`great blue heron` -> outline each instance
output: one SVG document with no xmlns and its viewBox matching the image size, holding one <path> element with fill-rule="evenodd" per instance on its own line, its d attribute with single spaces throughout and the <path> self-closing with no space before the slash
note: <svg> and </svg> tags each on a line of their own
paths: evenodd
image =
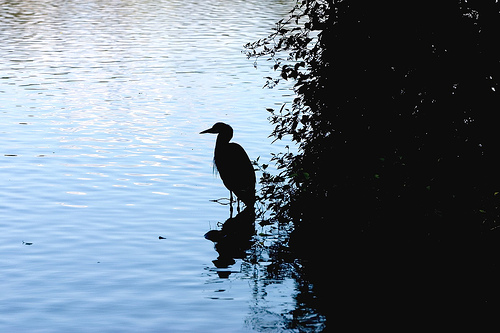
<svg viewBox="0 0 500 333">
<path fill-rule="evenodd" d="M 215 165 L 225 186 L 230 192 L 230 201 L 233 201 L 232 192 L 236 195 L 238 199 L 244 202 L 246 206 L 253 206 L 255 202 L 255 185 L 256 179 L 254 169 L 250 160 L 244 149 L 238 143 L 229 142 L 233 136 L 233 130 L 231 126 L 222 122 L 218 122 L 211 128 L 201 132 L 199 134 L 210 133 L 218 134 L 215 147 L 214 156 Z"/>
</svg>

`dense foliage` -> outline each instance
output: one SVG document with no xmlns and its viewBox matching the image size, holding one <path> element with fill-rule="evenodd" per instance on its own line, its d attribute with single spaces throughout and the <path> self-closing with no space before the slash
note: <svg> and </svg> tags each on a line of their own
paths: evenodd
<svg viewBox="0 0 500 333">
<path fill-rule="evenodd" d="M 262 195 L 278 220 L 292 220 L 303 236 L 329 228 L 328 237 L 364 234 L 402 238 L 415 237 L 435 240 L 489 234 L 500 225 L 500 158 L 500 142 L 497 132 L 497 114 L 499 107 L 500 51 L 495 40 L 500 27 L 499 5 L 494 1 L 455 0 L 436 3 L 429 1 L 364 1 L 306 0 L 295 7 L 288 19 L 278 22 L 272 35 L 247 45 L 247 55 L 258 61 L 262 56 L 272 61 L 279 76 L 268 79 L 267 85 L 274 86 L 282 79 L 293 80 L 296 97 L 291 106 L 285 105 L 279 110 L 271 110 L 270 120 L 276 126 L 272 134 L 277 140 L 289 135 L 299 146 L 298 154 L 284 153 L 275 157 L 280 175 L 264 174 Z"/>
</svg>

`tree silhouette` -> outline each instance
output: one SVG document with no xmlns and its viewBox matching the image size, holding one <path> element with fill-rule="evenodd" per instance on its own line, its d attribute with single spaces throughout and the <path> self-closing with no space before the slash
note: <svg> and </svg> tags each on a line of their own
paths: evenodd
<svg viewBox="0 0 500 333">
<path fill-rule="evenodd" d="M 299 146 L 299 154 L 282 153 L 274 158 L 282 172 L 278 175 L 264 174 L 262 196 L 270 201 L 269 206 L 277 220 L 294 220 L 299 240 L 326 228 L 333 231 L 328 235 L 356 236 L 361 234 L 403 239 L 424 239 L 434 241 L 489 235 L 500 225 L 499 139 L 496 119 L 499 106 L 500 52 L 495 42 L 500 23 L 499 5 L 493 1 L 449 1 L 437 3 L 429 1 L 403 2 L 317 0 L 304 2 L 294 8 L 288 19 L 278 22 L 272 35 L 246 46 L 248 57 L 272 59 L 279 76 L 268 80 L 267 86 L 273 86 L 283 79 L 295 80 L 294 89 L 297 96 L 290 108 L 284 106 L 279 110 L 270 110 L 276 140 L 289 135 Z"/>
</svg>

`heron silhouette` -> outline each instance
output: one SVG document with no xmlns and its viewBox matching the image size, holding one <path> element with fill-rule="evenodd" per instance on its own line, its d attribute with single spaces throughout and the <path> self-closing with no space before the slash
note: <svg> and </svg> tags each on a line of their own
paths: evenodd
<svg viewBox="0 0 500 333">
<path fill-rule="evenodd" d="M 255 184 L 256 180 L 254 168 L 245 150 L 238 143 L 229 142 L 233 136 L 233 130 L 231 126 L 222 122 L 218 122 L 209 129 L 200 132 L 200 134 L 209 133 L 218 134 L 215 147 L 214 156 L 215 165 L 225 186 L 230 192 L 231 213 L 232 211 L 233 194 L 247 206 L 253 206 L 255 202 Z"/>
</svg>

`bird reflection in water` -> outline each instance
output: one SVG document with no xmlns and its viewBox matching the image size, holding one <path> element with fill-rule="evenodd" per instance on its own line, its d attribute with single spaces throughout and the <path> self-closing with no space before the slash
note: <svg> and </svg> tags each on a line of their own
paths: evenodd
<svg viewBox="0 0 500 333">
<path fill-rule="evenodd" d="M 217 270 L 219 277 L 226 278 L 231 274 L 232 271 L 224 270 L 235 263 L 235 259 L 245 258 L 247 250 L 251 247 L 254 241 L 253 236 L 255 233 L 255 212 L 253 206 L 248 206 L 234 217 L 227 219 L 220 230 L 210 230 L 205 234 L 205 238 L 215 243 L 215 249 L 219 255 L 213 262 Z"/>
</svg>

